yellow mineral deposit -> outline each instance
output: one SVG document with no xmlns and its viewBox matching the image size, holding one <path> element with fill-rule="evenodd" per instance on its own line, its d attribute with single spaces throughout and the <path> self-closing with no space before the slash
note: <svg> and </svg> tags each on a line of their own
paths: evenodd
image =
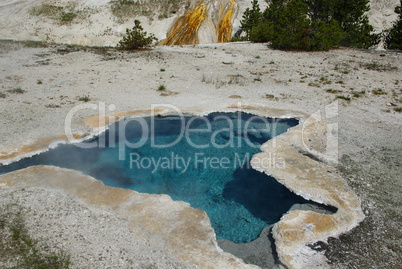
<svg viewBox="0 0 402 269">
<path fill-rule="evenodd" d="M 219 24 L 217 30 L 217 38 L 219 43 L 229 42 L 231 38 L 232 32 L 232 23 L 233 13 L 235 9 L 236 2 L 234 0 L 230 0 L 230 4 L 229 2 L 224 9 L 220 13 L 222 18 L 219 22 Z"/>
<path fill-rule="evenodd" d="M 238 5 L 234 0 L 201 0 L 194 8 L 188 11 L 177 19 L 169 30 L 166 39 L 161 42 L 161 45 L 187 45 L 203 43 L 229 42 L 232 34 L 232 22 L 235 16 L 237 15 Z M 202 32 L 203 39 L 200 41 L 200 28 L 202 28 L 203 34 Z"/>
<path fill-rule="evenodd" d="M 176 20 L 173 25 L 168 32 L 167 37 L 163 42 L 162 40 L 162 45 L 174 45 L 195 44 L 199 44 L 198 35 L 198 30 L 201 24 L 205 18 L 206 5 L 201 1 L 194 9 L 189 11 L 185 14 L 177 19 Z"/>
</svg>

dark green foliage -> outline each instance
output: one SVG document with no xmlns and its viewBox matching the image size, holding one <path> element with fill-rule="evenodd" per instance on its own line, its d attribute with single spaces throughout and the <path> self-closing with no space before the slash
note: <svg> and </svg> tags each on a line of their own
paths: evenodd
<svg viewBox="0 0 402 269">
<path fill-rule="evenodd" d="M 166 89 L 167 88 L 163 85 L 160 85 L 157 90 L 160 91 L 165 91 Z"/>
<path fill-rule="evenodd" d="M 370 9 L 369 4 L 369 0 L 352 0 L 354 1 L 346 0 L 302 0 L 309 5 L 309 16 L 313 21 L 323 21 L 327 23 L 331 21 L 337 21 L 343 32 L 343 36 L 340 45 L 351 47 L 368 48 L 379 43 L 380 39 L 380 35 L 373 33 L 373 28 L 369 23 L 368 17 L 366 14 Z"/>
<path fill-rule="evenodd" d="M 310 23 L 307 17 L 307 12 L 308 6 L 299 0 L 294 0 L 285 5 L 282 6 L 277 10 L 277 14 L 275 14 L 276 20 L 274 23 L 274 28 L 273 35 L 271 39 L 272 44 L 270 45 L 274 48 L 279 49 L 294 49 L 299 50 L 308 49 L 308 39 L 307 32 L 310 27 Z"/>
<path fill-rule="evenodd" d="M 241 29 L 245 32 L 247 37 L 249 37 L 252 29 L 255 26 L 260 23 L 261 17 L 261 11 L 257 0 L 252 0 L 252 9 L 247 8 L 244 13 L 241 22 Z"/>
<path fill-rule="evenodd" d="M 255 42 L 266 42 L 272 39 L 274 32 L 274 24 L 270 21 L 265 21 L 264 23 L 260 23 L 252 28 L 249 37 L 249 39 Z"/>
<path fill-rule="evenodd" d="M 367 49 L 378 44 L 380 40 L 381 36 L 378 34 L 373 33 L 374 28 L 369 23 L 368 17 L 365 14 L 359 23 L 351 23 L 347 25 L 347 26 L 343 28 L 345 34 L 340 45 L 348 47 L 365 48 Z"/>
<path fill-rule="evenodd" d="M 264 15 L 267 19 L 265 24 L 270 25 L 268 29 L 262 34 L 259 36 L 266 37 L 270 36 L 269 40 L 273 48 L 280 49 L 303 50 L 327 50 L 338 45 L 342 37 L 342 32 L 336 21 L 330 21 L 326 23 L 323 21 L 313 21 L 308 17 L 309 10 L 309 6 L 301 0 L 294 0 L 285 4 L 281 4 L 277 7 L 273 7 L 264 13 Z M 255 28 L 258 29 L 260 26 Z"/>
<path fill-rule="evenodd" d="M 309 39 L 309 45 L 308 50 L 318 51 L 321 50 L 328 50 L 332 48 L 337 46 L 342 39 L 343 34 L 337 22 L 332 20 L 328 23 L 324 23 L 323 21 L 318 21 L 311 24 L 311 29 L 308 33 Z"/>
<path fill-rule="evenodd" d="M 394 23 L 393 27 L 387 31 L 386 30 L 385 37 L 385 47 L 388 49 L 393 49 L 402 50 L 402 0 L 400 2 L 400 6 L 396 7 L 395 9 L 395 13 L 399 14 L 398 20 Z"/>
<path fill-rule="evenodd" d="M 153 34 L 148 35 L 146 31 L 144 31 L 139 20 L 135 20 L 134 22 L 135 26 L 131 29 L 126 28 L 126 34 L 123 38 L 123 39 L 119 41 L 118 47 L 122 49 L 130 50 L 146 48 L 150 47 L 153 42 L 153 41 L 157 40 Z"/>
<path fill-rule="evenodd" d="M 373 34 L 373 27 L 369 24 L 367 15 L 364 14 L 369 10 L 369 0 L 357 0 L 353 1 L 341 0 L 273 0 L 264 12 L 258 16 L 254 14 L 260 9 L 254 8 L 255 5 L 253 0 L 253 9 L 247 11 L 242 22 L 242 28 L 250 29 L 248 36 L 251 41 L 258 42 L 266 42 L 270 41 L 273 48 L 281 49 L 302 50 L 327 50 L 340 45 L 363 48 L 368 48 L 379 43 L 379 35 Z M 258 17 L 259 21 L 255 23 Z"/>
</svg>

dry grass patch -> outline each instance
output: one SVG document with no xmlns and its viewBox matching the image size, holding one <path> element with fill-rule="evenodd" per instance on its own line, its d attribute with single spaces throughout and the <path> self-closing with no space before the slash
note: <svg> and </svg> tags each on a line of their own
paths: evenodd
<svg viewBox="0 0 402 269">
<path fill-rule="evenodd" d="M 62 268 L 67 269 L 70 265 L 70 259 L 68 255 L 61 251 L 57 252 L 52 252 L 47 249 L 49 248 L 42 243 L 44 242 L 38 242 L 31 237 L 25 225 L 25 219 L 21 209 L 15 205 L 9 204 L 0 206 L 0 264 L 4 264 L 2 268 L 9 269 L 13 268 L 26 269 L 36 268 L 45 269 Z"/>
</svg>

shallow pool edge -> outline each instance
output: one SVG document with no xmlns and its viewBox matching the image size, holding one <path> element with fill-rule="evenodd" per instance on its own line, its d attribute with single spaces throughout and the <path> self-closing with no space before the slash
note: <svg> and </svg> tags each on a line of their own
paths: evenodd
<svg viewBox="0 0 402 269">
<path fill-rule="evenodd" d="M 332 215 L 324 215 L 308 211 L 292 211 L 284 215 L 280 221 L 273 227 L 273 233 L 280 261 L 285 266 L 289 268 L 310 268 L 314 266 L 327 267 L 326 259 L 324 255 L 311 249 L 308 245 L 318 241 L 325 241 L 330 237 L 336 237 L 356 227 L 364 218 L 359 199 L 330 162 L 325 160 L 319 153 L 324 151 L 323 141 L 327 131 L 323 126 L 327 126 L 326 119 L 319 119 L 306 125 L 311 114 L 301 111 L 295 111 L 268 107 L 256 104 L 233 104 L 207 111 L 200 107 L 183 109 L 182 112 L 191 115 L 202 116 L 215 112 L 233 112 L 240 111 L 270 118 L 296 118 L 301 122 L 287 132 L 265 143 L 261 148 L 262 152 L 253 156 L 252 164 L 253 168 L 272 176 L 289 189 L 299 195 L 307 199 L 337 207 L 338 211 Z M 184 209 L 190 207 L 184 203 L 170 201 L 164 196 L 149 196 L 145 199 L 152 204 L 160 204 L 160 197 L 164 197 L 165 203 L 175 208 L 174 203 L 178 203 L 184 207 L 178 210 L 186 220 L 175 228 L 187 231 L 177 239 L 178 234 L 152 228 L 148 231 L 162 237 L 175 249 L 175 253 L 182 259 L 201 266 L 209 266 L 213 264 L 221 264 L 222 268 L 252 268 L 233 257 L 229 258 L 230 254 L 222 253 L 217 246 L 214 232 L 205 213 L 194 209 Z M 129 117 L 140 117 L 154 114 L 167 115 L 176 112 L 170 109 L 160 109 L 156 110 L 137 110 L 119 113 L 102 119 L 95 117 L 88 118 L 83 123 L 91 130 L 84 135 L 75 133 L 76 143 L 98 135 L 106 130 L 109 125 L 116 121 Z M 72 191 L 74 187 L 55 179 L 57 175 L 62 176 L 66 169 L 59 169 L 43 167 L 41 172 L 39 168 L 29 168 L 11 173 L 19 174 L 28 172 L 31 178 L 38 174 L 51 173 L 46 184 L 69 192 L 88 203 L 97 203 L 78 191 Z M 1 163 L 9 163 L 45 151 L 59 143 L 66 143 L 65 137 L 59 135 L 56 139 L 45 139 L 35 147 L 26 147 L 15 151 L 6 158 L 1 159 Z M 107 197 L 101 197 L 102 204 L 112 206 L 130 220 L 139 213 L 134 210 L 122 210 L 122 204 L 116 205 L 116 201 L 107 201 Z M 259 160 L 270 157 L 273 153 L 277 158 L 285 161 L 286 169 L 276 166 L 264 167 Z M 174 226 L 174 218 L 166 218 L 165 213 L 151 207 L 161 219 Z M 8 176 L 4 175 L 0 177 L 0 183 L 8 184 L 4 187 L 14 185 Z M 86 192 L 96 192 L 99 188 L 114 192 L 103 184 L 91 190 L 87 188 Z M 23 181 L 13 177 L 19 184 L 38 184 L 39 181 Z M 85 181 L 86 176 L 74 174 L 76 178 Z M 144 197 L 134 191 L 127 196 Z M 308 148 L 312 154 L 306 154 L 306 140 Z M 198 224 L 190 221 L 192 217 L 198 220 Z M 192 245 L 196 249 L 188 249 L 188 244 Z M 123 199 L 121 203 L 127 205 L 128 201 Z M 192 223 L 192 229 L 187 226 L 187 222 Z M 48 184 L 52 180 L 60 183 Z M 204 235 L 194 237 L 196 233 Z M 198 248 L 199 254 L 193 254 Z"/>
</svg>

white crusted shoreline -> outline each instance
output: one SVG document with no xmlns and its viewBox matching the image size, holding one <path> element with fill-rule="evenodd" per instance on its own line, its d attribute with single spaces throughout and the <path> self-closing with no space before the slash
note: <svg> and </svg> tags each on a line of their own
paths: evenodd
<svg viewBox="0 0 402 269">
<path fill-rule="evenodd" d="M 325 92 L 327 86 L 315 87 L 306 85 L 324 76 L 333 81 L 330 87 L 342 90 L 344 95 L 356 91 L 366 90 L 366 94 L 349 102 L 340 101 L 338 119 L 340 156 L 347 154 L 353 156 L 366 147 L 380 148 L 387 145 L 397 147 L 402 115 L 392 111 L 393 107 L 386 104 L 398 102 L 400 86 L 393 83 L 401 76 L 401 54 L 390 52 L 385 53 L 353 50 L 340 50 L 320 53 L 289 53 L 271 50 L 260 44 L 221 44 L 178 47 L 160 47 L 153 51 L 132 54 L 115 52 L 110 56 L 78 51 L 63 55 L 57 54 L 57 48 L 28 49 L 8 44 L 1 44 L 0 57 L 2 92 L 17 86 L 27 91 L 19 96 L 8 93 L 5 99 L 0 99 L 1 125 L 0 142 L 0 159 L 3 163 L 40 150 L 57 141 L 64 140 L 64 120 L 69 110 L 79 103 L 76 96 L 89 95 L 92 103 L 106 102 L 116 106 L 115 111 L 107 111 L 106 116 L 122 117 L 148 115 L 152 104 L 172 104 L 195 114 L 203 114 L 212 111 L 230 111 L 241 110 L 269 117 L 294 117 L 303 119 L 335 101 L 335 95 Z M 332 166 L 311 159 L 300 152 L 299 129 L 295 129 L 264 145 L 263 152 L 270 150 L 270 143 L 280 143 L 282 149 L 295 171 L 264 170 L 289 188 L 305 197 L 341 208 L 339 201 L 353 201 L 333 216 L 335 221 L 343 224 L 335 229 L 317 231 L 320 236 L 314 237 L 307 233 L 294 235 L 287 232 L 292 229 L 302 230 L 321 216 L 304 212 L 294 212 L 284 217 L 274 230 L 279 250 L 282 263 L 295 268 L 311 268 L 325 265 L 324 255 L 307 248 L 306 244 L 342 233 L 354 227 L 363 217 L 357 196 L 345 185 L 336 195 L 349 193 L 347 198 L 335 199 L 321 190 L 311 190 L 300 185 L 300 178 L 292 179 L 292 175 L 302 174 L 299 169 L 315 169 L 318 178 L 338 180 L 337 188 L 346 182 Z M 171 237 L 180 235 L 180 241 L 171 241 L 160 226 L 147 230 L 135 229 L 134 234 L 142 234 L 138 240 L 143 244 L 149 237 L 157 237 L 147 243 L 149 248 L 139 255 L 149 261 L 152 251 L 161 251 L 161 260 L 156 262 L 160 268 L 169 268 L 171 263 L 181 267 L 198 265 L 205 269 L 221 262 L 222 268 L 249 267 L 229 254 L 220 254 L 206 216 L 179 202 L 181 210 L 187 211 L 189 220 L 194 213 L 201 218 L 200 231 L 207 231 L 204 238 L 196 244 L 192 241 L 194 228 L 186 230 L 186 223 Z M 7 182 L 7 187 L 1 184 L 2 201 L 9 201 L 11 193 L 21 191 L 13 197 L 24 197 L 22 187 L 29 191 L 29 201 L 39 200 L 53 192 L 70 197 L 80 194 L 64 192 L 66 187 L 63 182 L 53 190 L 49 183 L 58 179 L 51 174 L 86 178 L 83 182 L 95 184 L 93 180 L 74 172 L 50 167 L 38 167 L 2 176 L 0 182 Z M 73 122 L 74 132 L 82 138 L 88 137 L 102 130 L 97 121 L 96 111 L 88 109 L 77 114 Z M 81 205 L 115 216 L 116 206 L 90 205 L 87 194 L 82 194 Z M 395 66 L 399 69 L 382 72 L 363 68 L 364 64 L 374 62 Z M 76 257 L 77 267 L 83 263 L 90 267 L 103 266 L 97 261 L 86 261 L 81 257 Z M 156 89 L 159 84 L 166 84 L 168 96 L 162 96 Z M 341 74 L 333 67 L 347 63 L 343 68 L 350 70 L 350 74 Z M 87 227 L 84 231 L 91 238 L 97 234 L 97 229 Z M 389 94 L 380 96 L 372 93 L 374 89 L 383 88 Z M 81 248 L 76 250 L 91 254 L 91 240 L 75 242 L 87 242 L 88 250 Z M 119 222 L 129 226 L 130 217 L 124 213 Z M 108 266 L 117 268 L 120 261 L 110 258 Z M 320 132 L 310 132 L 313 141 L 321 139 Z M 35 210 L 47 210 L 45 204 L 38 203 Z M 229 57 L 234 62 L 230 66 L 221 62 Z M 236 83 L 230 82 L 233 75 L 241 75 Z M 75 241 L 64 236 L 71 248 Z M 209 250 L 204 253 L 196 251 L 196 247 Z M 186 239 L 192 247 L 182 247 Z M 166 216 L 171 221 L 178 219 L 174 216 Z M 286 226 L 288 222 L 295 223 L 295 227 Z M 16 182 L 21 187 L 8 187 Z M 293 221 L 293 217 L 309 221 Z M 38 230 L 37 223 L 31 223 L 32 227 Z M 44 82 L 40 85 L 35 82 L 39 79 Z M 343 84 L 334 83 L 342 78 Z M 49 221 L 57 220 L 49 215 Z M 96 243 L 108 244 L 107 240 Z M 95 214 L 91 218 L 97 223 Z M 263 81 L 256 81 L 256 76 Z M 118 214 L 125 211 L 117 210 Z"/>
<path fill-rule="evenodd" d="M 253 156 L 252 164 L 254 168 L 278 178 L 281 183 L 304 198 L 329 205 L 337 207 L 338 211 L 333 215 L 325 215 L 309 211 L 292 211 L 287 214 L 274 226 L 273 233 L 276 240 L 277 250 L 281 263 L 290 268 L 304 268 L 315 266 L 326 267 L 326 261 L 325 257 L 308 248 L 307 244 L 312 244 L 319 240 L 325 240 L 330 236 L 334 237 L 351 230 L 364 218 L 360 205 L 360 201 L 342 178 L 338 176 L 334 177 L 328 165 L 322 166 L 301 153 L 292 151 L 297 142 L 301 148 L 300 140 L 305 139 L 311 141 L 317 137 L 320 143 L 320 138 L 325 136 L 325 131 L 313 126 L 315 133 L 304 132 L 302 138 L 303 124 L 309 115 L 305 113 L 265 107 L 257 105 L 243 105 L 234 104 L 227 107 L 217 108 L 217 111 L 233 112 L 241 111 L 266 117 L 279 118 L 289 118 L 289 114 L 301 120 L 301 124 L 292 128 L 286 133 L 265 143 L 262 147 L 263 152 Z M 76 189 L 77 181 L 65 183 L 56 183 L 61 181 L 49 168 L 34 167 L 25 169 L 21 173 L 17 172 L 0 177 L 0 181 L 13 185 L 17 179 L 17 186 L 27 187 L 26 182 L 27 175 L 35 178 L 44 173 L 49 174 L 50 178 L 45 180 L 45 184 L 36 181 L 30 182 L 27 186 L 49 186 L 81 198 L 83 194 L 69 189 Z M 206 258 L 204 245 L 194 244 L 193 247 L 199 250 L 208 263 L 198 261 L 194 261 L 194 254 L 186 253 L 185 246 L 194 234 L 194 230 L 186 236 L 187 240 L 172 245 L 168 243 L 169 249 L 178 249 L 183 254 L 176 258 L 204 267 L 210 263 L 216 263 L 220 259 L 212 261 L 212 257 Z M 264 158 L 264 154 L 274 153 L 286 161 L 288 167 L 278 169 L 261 167 L 255 161 L 259 158 Z M 181 111 L 185 114 L 204 115 L 209 114 L 198 109 L 186 109 Z M 215 238 L 207 217 L 206 222 L 198 228 L 208 231 L 210 237 Z M 86 188 L 86 196 L 92 196 L 99 192 L 96 188 L 92 189 Z M 174 110 L 159 110 L 157 115 L 166 115 L 175 114 Z M 158 205 L 168 211 L 174 201 Z M 237 261 L 229 265 L 221 264 L 220 268 L 227 268 L 239 266 Z M 299 167 L 293 158 L 299 158 L 298 162 L 302 163 L 310 161 L 309 165 Z M 137 214 L 123 213 L 127 219 L 138 218 Z M 96 126 L 96 132 L 107 128 L 108 121 L 104 121 L 105 126 Z M 164 220 L 166 226 L 175 226 L 176 217 L 168 223 Z M 307 174 L 310 169 L 315 171 L 317 176 L 312 178 Z M 336 185 L 338 189 L 340 184 L 345 185 L 339 194 L 334 190 Z M 174 240 L 168 234 L 159 236 L 168 241 Z M 102 206 L 109 205 L 107 194 L 103 199 Z M 76 174 L 65 171 L 68 177 L 77 178 Z M 319 148 L 322 144 L 311 142 L 313 148 Z M 125 200 L 120 203 L 118 208 L 131 202 Z M 119 214 L 120 210 L 114 205 L 112 210 Z M 156 211 L 155 222 L 161 217 Z M 160 195 L 149 195 L 157 200 Z M 314 125 L 321 125 L 322 121 L 317 121 Z M 319 188 L 315 187 L 310 191 L 313 185 L 318 184 Z M 127 114 L 137 114 L 135 110 Z M 214 238 L 213 241 L 215 246 L 219 249 Z M 332 184 L 328 183 L 328 178 L 331 178 Z M 186 223 L 182 229 L 186 231 Z M 133 196 L 139 196 L 134 191 Z M 102 184 L 102 188 L 109 188 Z M 226 259 L 223 255 L 221 259 Z M 336 198 L 332 198 L 335 194 Z"/>
</svg>

